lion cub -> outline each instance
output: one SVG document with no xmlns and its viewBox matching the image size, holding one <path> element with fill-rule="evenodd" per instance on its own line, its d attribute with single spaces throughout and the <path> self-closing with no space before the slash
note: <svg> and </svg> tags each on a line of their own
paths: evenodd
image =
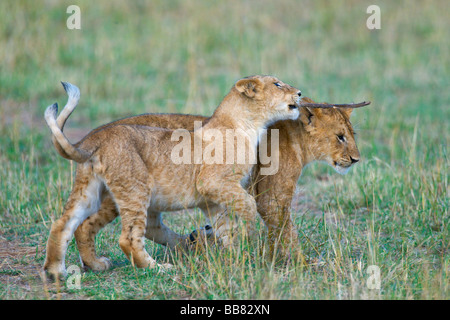
<svg viewBox="0 0 450 320">
<path fill-rule="evenodd" d="M 64 213 L 52 226 L 47 245 L 47 253 L 44 270 L 53 275 L 65 275 L 65 256 L 69 240 L 80 223 L 99 210 L 102 199 L 108 192 L 112 196 L 122 219 L 122 230 L 119 242 L 121 248 L 134 265 L 144 268 L 159 265 L 145 250 L 144 244 L 147 216 L 147 212 L 173 211 L 188 208 L 198 207 L 216 212 L 233 211 L 245 221 L 250 233 L 257 213 L 255 200 L 242 185 L 249 174 L 253 165 L 250 161 L 211 163 L 205 161 L 175 164 L 171 157 L 174 147 L 179 143 L 173 140 L 173 130 L 133 125 L 114 125 L 87 136 L 75 146 L 70 143 L 56 124 L 57 104 L 48 107 L 45 113 L 45 118 L 53 134 L 67 155 L 79 163 L 73 189 L 65 206 Z M 189 133 L 193 142 L 201 136 L 203 152 L 209 145 L 210 141 L 201 134 L 211 129 L 220 132 L 224 138 L 228 130 L 234 130 L 235 139 L 243 138 L 252 153 L 256 154 L 260 131 L 278 120 L 296 120 L 299 115 L 298 105 L 301 94 L 299 90 L 284 83 L 272 76 L 252 76 L 237 81 L 218 107 L 208 122 L 199 129 Z M 233 137 L 232 141 L 223 141 L 223 145 L 237 144 Z M 198 146 L 191 144 L 193 155 Z"/>
</svg>

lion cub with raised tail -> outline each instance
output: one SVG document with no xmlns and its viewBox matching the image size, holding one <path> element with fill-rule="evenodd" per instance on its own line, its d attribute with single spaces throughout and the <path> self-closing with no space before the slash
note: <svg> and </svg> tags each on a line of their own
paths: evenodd
<svg viewBox="0 0 450 320">
<path fill-rule="evenodd" d="M 243 185 L 253 166 L 251 156 L 255 157 L 261 131 L 279 120 L 297 119 L 299 115 L 298 105 L 301 91 L 271 76 L 252 76 L 237 81 L 210 118 L 203 126 L 189 133 L 191 160 L 175 164 L 173 150 L 181 144 L 174 137 L 174 130 L 134 125 L 114 125 L 92 133 L 74 146 L 70 143 L 58 126 L 56 119 L 57 104 L 47 107 L 45 118 L 54 136 L 69 157 L 79 163 L 73 189 L 65 206 L 64 213 L 52 226 L 47 245 L 47 253 L 44 269 L 53 276 L 65 275 L 65 256 L 68 244 L 76 228 L 88 217 L 98 211 L 103 197 L 109 193 L 113 198 L 122 219 L 122 230 L 119 242 L 120 247 L 135 266 L 144 268 L 159 265 L 144 249 L 147 212 L 173 211 L 188 208 L 198 207 L 213 212 L 233 211 L 245 221 L 250 233 L 257 215 L 255 199 L 244 189 Z M 211 151 L 211 132 L 220 133 L 223 154 L 214 154 L 219 148 L 208 155 L 215 160 L 198 156 Z M 236 144 L 239 139 L 243 139 L 249 155 L 245 161 L 236 161 L 240 151 Z M 231 144 L 234 154 L 230 157 L 227 151 Z M 229 138 L 230 129 L 234 134 Z"/>
</svg>

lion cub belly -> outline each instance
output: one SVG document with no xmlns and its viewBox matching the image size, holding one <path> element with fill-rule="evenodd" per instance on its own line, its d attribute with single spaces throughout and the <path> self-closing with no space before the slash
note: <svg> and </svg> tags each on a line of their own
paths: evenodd
<svg viewBox="0 0 450 320">
<path fill-rule="evenodd" d="M 178 186 L 174 185 L 175 186 L 170 186 L 162 187 L 164 186 L 155 187 L 152 191 L 151 199 L 149 209 L 153 211 L 173 211 L 191 208 L 198 206 L 198 204 L 202 202 L 201 198 L 195 196 L 195 192 L 194 188 L 183 189 L 181 185 Z"/>
<path fill-rule="evenodd" d="M 186 170 L 181 174 L 174 174 L 174 172 L 168 172 L 165 170 L 154 176 L 154 184 L 151 191 L 151 200 L 149 209 L 153 211 L 173 211 L 196 207 L 203 202 L 203 197 L 200 196 L 196 190 L 195 181 L 195 176 L 191 170 Z"/>
</svg>

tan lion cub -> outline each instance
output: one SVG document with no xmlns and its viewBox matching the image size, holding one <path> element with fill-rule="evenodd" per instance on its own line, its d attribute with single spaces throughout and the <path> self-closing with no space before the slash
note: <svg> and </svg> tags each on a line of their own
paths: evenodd
<svg viewBox="0 0 450 320">
<path fill-rule="evenodd" d="M 107 193 L 111 194 L 122 218 L 122 231 L 119 242 L 121 248 L 134 265 L 144 268 L 158 265 L 144 249 L 147 212 L 171 211 L 194 207 L 211 208 L 213 212 L 222 212 L 227 209 L 232 210 L 246 222 L 250 232 L 257 213 L 255 200 L 240 184 L 248 177 L 253 165 L 249 163 L 216 164 L 207 162 L 174 164 L 171 158 L 171 153 L 178 142 L 172 141 L 172 130 L 133 125 L 117 125 L 108 127 L 89 135 L 75 146 L 70 143 L 56 124 L 57 103 L 47 108 L 45 118 L 55 138 L 69 157 L 79 163 L 73 189 L 65 206 L 64 215 L 52 225 L 47 245 L 47 253 L 44 270 L 53 275 L 65 275 L 65 256 L 68 243 L 79 224 L 99 210 L 102 199 Z M 301 94 L 299 90 L 290 86 L 271 76 L 253 76 L 239 80 L 225 97 L 208 122 L 198 130 L 190 133 L 193 142 L 199 131 L 214 130 L 222 132 L 225 138 L 227 130 L 234 130 L 236 135 L 241 134 L 255 155 L 260 131 L 278 120 L 296 120 L 299 115 L 298 105 Z M 208 141 L 204 141 L 202 148 L 208 148 Z M 195 145 L 191 145 L 193 155 Z M 231 141 L 223 141 L 224 145 Z"/>
</svg>

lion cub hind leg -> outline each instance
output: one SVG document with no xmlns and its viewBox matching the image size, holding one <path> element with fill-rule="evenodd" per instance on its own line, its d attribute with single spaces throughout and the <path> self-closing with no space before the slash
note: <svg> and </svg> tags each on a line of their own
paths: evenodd
<svg viewBox="0 0 450 320">
<path fill-rule="evenodd" d="M 119 240 L 119 244 L 122 250 L 134 266 L 139 268 L 170 267 L 170 265 L 160 265 L 149 255 L 145 249 L 145 238 L 147 218 L 147 212 L 151 198 L 151 189 L 153 184 L 148 174 L 144 174 L 146 170 L 145 166 L 134 163 L 134 172 L 139 172 L 139 176 L 133 175 L 123 170 L 121 174 L 117 174 L 111 179 L 106 178 L 106 183 L 110 191 L 119 210 L 119 213 L 122 219 L 122 231 Z"/>
<path fill-rule="evenodd" d="M 115 185 L 112 183 L 107 183 L 119 210 L 120 215 L 122 219 L 122 232 L 119 240 L 119 244 L 122 250 L 131 262 L 138 267 L 142 268 L 153 267 L 156 265 L 156 261 L 147 253 L 144 246 L 147 215 L 147 211 L 150 201 L 150 188 L 143 183 L 139 183 L 135 185 Z"/>
<path fill-rule="evenodd" d="M 89 169 L 80 165 L 78 170 L 73 189 L 65 206 L 63 215 L 58 220 L 53 223 L 47 243 L 46 254 L 46 259 L 44 265 L 44 271 L 52 277 L 66 276 L 65 261 L 65 257 L 68 245 L 77 227 L 88 217 L 97 211 L 100 207 L 102 191 L 105 185 L 96 177 L 92 173 Z"/>
<path fill-rule="evenodd" d="M 79 226 L 75 232 L 75 237 L 82 262 L 89 269 L 96 271 L 103 271 L 112 267 L 111 261 L 105 257 L 98 257 L 96 253 L 95 244 L 95 237 L 101 229 L 116 218 L 119 214 L 115 204 L 108 192 L 104 197 L 99 211 L 89 217 Z"/>
<path fill-rule="evenodd" d="M 246 235 L 252 237 L 256 232 L 257 207 L 255 199 L 242 187 L 239 180 L 235 181 L 231 179 L 227 180 L 225 179 L 219 183 L 217 181 L 204 179 L 205 175 L 200 175 L 198 180 L 197 187 L 198 192 L 210 201 L 227 208 L 228 216 L 234 211 L 238 217 L 244 221 L 246 225 Z M 220 228 L 216 230 L 216 234 L 219 238 L 223 236 L 220 233 Z M 224 231 L 229 230 L 229 228 L 224 228 Z"/>
</svg>

